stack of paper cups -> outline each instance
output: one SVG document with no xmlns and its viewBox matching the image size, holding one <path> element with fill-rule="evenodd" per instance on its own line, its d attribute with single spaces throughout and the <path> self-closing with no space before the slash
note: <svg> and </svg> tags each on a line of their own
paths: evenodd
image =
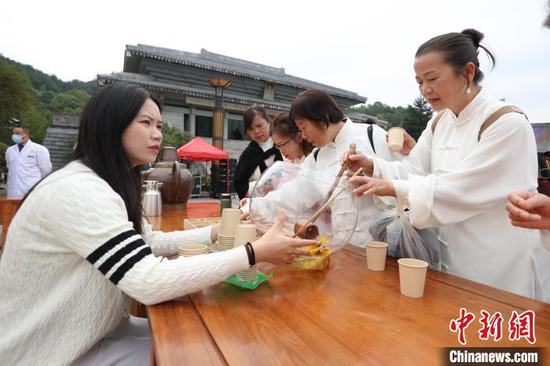
<svg viewBox="0 0 550 366">
<path fill-rule="evenodd" d="M 208 246 L 203 244 L 184 244 L 178 247 L 178 254 L 181 256 L 185 256 L 185 257 L 197 255 L 204 254 L 208 252 Z"/>
<path fill-rule="evenodd" d="M 240 217 L 241 213 L 239 209 L 228 208 L 224 208 L 222 212 L 220 227 L 218 235 L 218 239 L 217 250 L 222 251 L 232 249 L 234 245 L 236 228 L 240 221 Z"/>
<path fill-rule="evenodd" d="M 252 242 L 256 240 L 257 232 L 255 224 L 240 224 L 236 226 L 234 247 L 236 247 L 244 245 L 248 242 Z M 258 275 L 258 270 L 256 264 L 248 269 L 237 273 L 237 277 L 241 280 L 247 282 L 253 281 L 257 279 Z"/>
<path fill-rule="evenodd" d="M 235 236 L 227 236 L 220 234 L 218 234 L 217 249 L 219 251 L 223 251 L 231 249 L 235 246 L 234 245 Z"/>
</svg>

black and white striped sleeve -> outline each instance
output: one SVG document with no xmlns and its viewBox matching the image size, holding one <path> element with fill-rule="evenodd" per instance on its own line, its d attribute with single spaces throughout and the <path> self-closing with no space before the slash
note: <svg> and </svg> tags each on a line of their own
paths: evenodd
<svg viewBox="0 0 550 366">
<path fill-rule="evenodd" d="M 133 223 L 129 221 L 123 201 L 104 181 L 97 178 L 85 182 L 80 181 L 65 188 L 52 209 L 50 222 L 54 234 L 65 246 L 79 255 L 109 281 L 131 297 L 145 304 L 151 304 L 169 300 L 207 287 L 222 281 L 229 276 L 248 267 L 248 260 L 244 246 L 224 252 L 172 260 L 155 256 L 149 243 L 138 233 L 134 230 Z M 182 232 L 175 237 L 185 236 Z"/>
<path fill-rule="evenodd" d="M 93 265 L 111 281 L 116 285 L 124 276 L 127 272 L 133 268 L 135 264 L 147 256 L 152 254 L 151 248 L 146 244 L 142 238 L 134 229 L 121 233 L 110 239 L 93 251 L 86 259 Z"/>
</svg>

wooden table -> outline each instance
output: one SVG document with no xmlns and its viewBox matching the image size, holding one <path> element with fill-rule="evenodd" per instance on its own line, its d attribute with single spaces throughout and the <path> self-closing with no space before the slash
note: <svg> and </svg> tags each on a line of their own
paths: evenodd
<svg viewBox="0 0 550 366">
<path fill-rule="evenodd" d="M 429 271 L 424 298 L 417 299 L 409 298 L 400 295 L 397 263 L 388 258 L 385 272 L 367 271 L 364 251 L 348 247 L 334 254 L 329 269 L 321 272 L 308 272 L 284 265 L 278 269 L 274 278 L 253 291 L 247 291 L 222 283 L 178 300 L 151 306 L 147 308 L 153 336 L 156 361 L 158 365 L 255 365 L 324 364 L 350 365 L 361 364 L 429 365 L 442 363 L 443 347 L 460 347 L 456 334 L 449 330 L 449 321 L 458 317 L 462 306 L 477 317 L 466 331 L 467 347 L 522 347 L 530 345 L 526 340 L 508 341 L 508 321 L 513 311 L 533 310 L 536 314 L 536 346 L 541 347 L 550 345 L 550 305 L 542 303 L 443 273 Z M 482 308 L 490 313 L 501 312 L 504 318 L 502 340 L 498 343 L 480 340 L 477 334 Z M 177 225 L 163 216 L 159 229 L 182 227 L 183 217 L 179 216 Z M 194 215 L 195 205 L 191 204 L 187 212 L 173 213 L 174 217 L 178 215 Z M 196 206 L 203 213 L 209 211 L 201 206 Z M 212 209 L 212 215 L 217 214 L 217 209 Z"/>
<path fill-rule="evenodd" d="M 8 227 L 12 220 L 21 202 L 22 198 L 8 198 L 5 196 L 0 196 L 0 222 L 2 225 L 2 237 L 1 241 L 2 253 L 4 249 L 4 245 L 7 233 Z"/>
</svg>

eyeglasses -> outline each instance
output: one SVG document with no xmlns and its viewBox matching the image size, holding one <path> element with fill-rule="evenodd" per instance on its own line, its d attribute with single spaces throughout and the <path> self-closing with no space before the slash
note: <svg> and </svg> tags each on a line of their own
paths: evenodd
<svg viewBox="0 0 550 366">
<path fill-rule="evenodd" d="M 278 148 L 279 149 L 283 147 L 289 143 L 293 138 L 294 137 L 290 137 L 288 140 L 283 143 L 279 145 L 275 143 L 274 142 L 274 147 Z"/>
</svg>

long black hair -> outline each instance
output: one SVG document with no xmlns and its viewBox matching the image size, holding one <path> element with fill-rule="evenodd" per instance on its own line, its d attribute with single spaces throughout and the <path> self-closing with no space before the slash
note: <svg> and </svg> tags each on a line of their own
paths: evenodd
<svg viewBox="0 0 550 366">
<path fill-rule="evenodd" d="M 160 102 L 146 90 L 140 87 L 125 83 L 114 83 L 102 88 L 90 99 L 81 115 L 78 138 L 75 150 L 69 161 L 79 160 L 107 182 L 113 190 L 119 194 L 125 203 L 129 220 L 133 222 L 134 228 L 138 233 L 142 233 L 141 178 L 140 167 L 132 167 L 128 157 L 122 145 L 122 134 L 136 116 L 147 99 L 151 99 L 161 108 Z"/>
<path fill-rule="evenodd" d="M 443 54 L 444 62 L 452 66 L 458 75 L 462 75 L 465 67 L 467 63 L 472 62 L 476 68 L 473 82 L 477 84 L 483 79 L 484 73 L 479 69 L 478 51 L 479 47 L 485 51 L 494 67 L 495 63 L 495 58 L 492 52 L 487 48 L 479 43 L 484 39 L 484 34 L 474 29 L 466 29 L 459 33 L 455 32 L 439 35 L 427 41 L 420 46 L 417 51 L 415 57 L 418 57 L 431 52 L 440 52 Z"/>
</svg>

